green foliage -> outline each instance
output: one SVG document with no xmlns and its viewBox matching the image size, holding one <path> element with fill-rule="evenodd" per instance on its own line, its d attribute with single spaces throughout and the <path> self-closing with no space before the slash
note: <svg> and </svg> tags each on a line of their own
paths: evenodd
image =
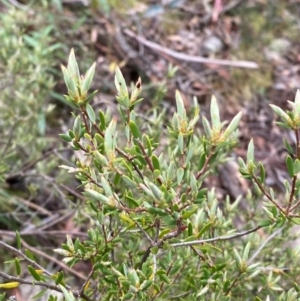
<svg viewBox="0 0 300 301">
<path fill-rule="evenodd" d="M 18 10 L 12 7 L 7 7 L 5 12 L 1 13 L 2 26 L 0 30 L 1 48 L 0 54 L 1 94 L 0 127 L 1 143 L 0 148 L 2 164 L 12 171 L 18 170 L 21 164 L 24 164 L 24 155 L 30 158 L 35 158 L 37 153 L 45 147 L 46 141 L 39 138 L 44 136 L 46 125 L 46 115 L 53 107 L 47 104 L 47 99 L 54 84 L 51 68 L 57 51 L 62 45 L 54 42 L 50 35 L 54 29 L 50 24 L 46 25 L 43 16 L 38 15 L 33 19 L 30 10 L 26 11 Z"/>
<path fill-rule="evenodd" d="M 64 256 L 63 260 L 71 266 L 80 261 L 87 260 L 92 263 L 93 268 L 81 292 L 92 298 L 99 296 L 106 300 L 228 300 L 241 297 L 251 301 L 255 296 L 265 299 L 289 288 L 288 292 L 281 295 L 278 300 L 294 300 L 298 293 L 289 277 L 285 277 L 283 266 L 299 257 L 299 251 L 288 250 L 284 260 L 280 260 L 279 249 L 274 247 L 276 240 L 287 234 L 292 224 L 298 217 L 296 210 L 299 206 L 297 199 L 299 183 L 297 176 L 299 169 L 298 159 L 294 160 L 290 157 L 288 165 L 293 183 L 292 188 L 287 182 L 288 204 L 282 204 L 278 202 L 272 190 L 265 186 L 265 171 L 262 163 L 256 163 L 253 140 L 249 144 L 246 162 L 239 158 L 241 172 L 244 177 L 252 180 L 268 201 L 256 206 L 252 197 L 248 196 L 249 212 L 240 212 L 239 205 L 241 197 L 233 202 L 223 201 L 222 209 L 214 191 L 207 191 L 203 183 L 213 171 L 215 166 L 225 158 L 228 150 L 236 144 L 235 133 L 242 115 L 238 114 L 227 126 L 220 119 L 219 109 L 216 99 L 212 97 L 210 114 L 211 122 L 199 115 L 200 110 L 196 106 L 193 118 L 188 118 L 180 93 L 176 92 L 177 109 L 170 122 L 167 133 L 163 132 L 159 138 L 153 137 L 135 113 L 135 106 L 141 86 L 140 80 L 130 95 L 121 71 L 116 69 L 115 84 L 118 92 L 117 97 L 121 119 L 110 119 L 102 110 L 97 115 L 86 101 L 78 105 L 78 96 L 70 87 L 69 79 L 64 77 L 69 91 L 68 100 L 80 108 L 72 130 L 62 137 L 75 149 L 85 153 L 85 159 L 77 162 L 77 168 L 62 166 L 80 180 L 84 186 L 87 201 L 84 211 L 90 216 L 95 226 L 88 231 L 89 238 L 85 241 L 73 240 L 69 237 L 63 247 L 54 251 Z M 285 113 L 275 106 L 271 107 L 298 136 L 298 93 L 291 113 Z M 258 230 L 273 239 L 272 250 Z M 196 125 L 199 118 L 203 119 L 204 133 L 200 133 Z M 73 50 L 69 58 L 68 66 L 76 63 Z M 165 148 L 159 147 L 163 137 L 167 142 Z M 237 216 L 242 220 L 243 227 L 237 225 Z M 67 297 L 73 301 L 71 291 Z M 78 91 L 82 84 L 77 82 Z M 245 295 L 244 291 L 253 292 Z"/>
<path fill-rule="evenodd" d="M 288 153 L 286 163 L 290 178 L 285 182 L 286 194 L 283 200 L 266 184 L 266 173 L 263 163 L 256 161 L 253 139 L 249 143 L 246 159 L 239 158 L 240 172 L 243 177 L 252 181 L 256 188 L 246 196 L 241 196 L 234 200 L 218 200 L 215 189 L 208 190 L 205 184 L 218 165 L 228 159 L 228 153 L 237 144 L 236 133 L 242 114 L 238 113 L 229 123 L 222 121 L 216 97 L 212 97 L 210 109 L 210 120 L 201 114 L 197 103 L 191 118 L 187 112 L 180 93 L 176 92 L 176 111 L 165 128 L 155 107 L 152 112 L 155 127 L 162 130 L 158 133 L 152 127 L 152 123 L 145 124 L 145 119 L 137 113 L 136 105 L 143 100 L 139 97 L 142 88 L 140 78 L 132 89 L 128 88 L 120 69 L 116 68 L 115 83 L 120 116 L 111 118 L 107 112 L 94 110 L 91 100 L 96 92 L 89 93 L 95 70 L 95 63 L 90 67 L 85 76 L 81 76 L 73 49 L 66 67 L 62 66 L 63 76 L 68 90 L 67 101 L 75 108 L 73 128 L 60 136 L 75 151 L 81 154 L 75 166 L 64 165 L 60 166 L 79 179 L 84 190 L 85 201 L 76 215 L 87 218 L 91 226 L 87 231 L 87 239 L 72 238 L 68 235 L 65 243 L 54 250 L 71 269 L 79 262 L 89 262 L 91 269 L 78 289 L 74 289 L 71 281 L 64 272 L 51 273 L 41 266 L 28 250 L 23 251 L 21 234 L 16 233 L 17 249 L 0 241 L 0 246 L 14 251 L 17 257 L 7 263 L 14 267 L 14 277 L 0 272 L 0 276 L 8 278 L 9 282 L 0 284 L 0 288 L 13 288 L 26 281 L 21 278 L 21 258 L 27 262 L 27 273 L 33 284 L 61 292 L 67 301 L 86 300 L 203 300 L 222 301 L 243 299 L 248 300 L 300 300 L 297 264 L 300 258 L 300 250 L 289 245 L 294 238 L 290 228 L 295 224 L 299 224 L 300 168 L 299 132 L 300 92 L 296 94 L 295 102 L 290 102 L 292 108 L 287 113 L 272 104 L 272 109 L 281 119 L 279 125 L 294 130 L 297 143 L 296 149 L 285 140 Z M 201 119 L 204 131 L 196 126 Z M 40 297 L 47 291 L 43 290 L 35 298 Z M 56 300 L 53 295 L 47 300 Z M 256 190 L 260 197 L 254 195 Z"/>
</svg>

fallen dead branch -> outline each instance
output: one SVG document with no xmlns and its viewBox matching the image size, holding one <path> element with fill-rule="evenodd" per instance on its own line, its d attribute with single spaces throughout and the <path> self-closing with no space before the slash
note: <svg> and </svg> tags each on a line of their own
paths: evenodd
<svg viewBox="0 0 300 301">
<path fill-rule="evenodd" d="M 177 59 L 187 61 L 206 64 L 213 64 L 227 66 L 232 67 L 245 68 L 254 69 L 258 69 L 259 67 L 257 63 L 250 61 L 232 61 L 228 60 L 214 59 L 206 58 L 198 56 L 194 56 L 178 52 L 165 47 L 158 44 L 150 41 L 141 36 L 137 35 L 132 31 L 128 29 L 124 29 L 124 33 L 128 36 L 135 39 L 140 43 L 154 50 L 154 51 L 161 52 L 170 56 Z"/>
</svg>

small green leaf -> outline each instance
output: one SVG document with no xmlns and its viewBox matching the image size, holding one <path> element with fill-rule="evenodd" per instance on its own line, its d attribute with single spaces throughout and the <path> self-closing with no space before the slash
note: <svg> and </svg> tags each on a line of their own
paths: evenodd
<svg viewBox="0 0 300 301">
<path fill-rule="evenodd" d="M 248 260 L 250 250 L 251 246 L 251 244 L 252 243 L 248 242 L 245 247 L 243 253 L 242 258 L 244 262 L 247 262 Z"/>
<path fill-rule="evenodd" d="M 83 94 L 87 93 L 90 88 L 95 72 L 96 63 L 93 63 L 93 64 L 86 73 L 84 77 L 83 81 L 81 85 L 81 89 Z"/>
<path fill-rule="evenodd" d="M 139 129 L 134 121 L 130 120 L 129 125 L 131 131 L 135 139 L 139 139 L 141 138 L 141 134 L 139 130 Z"/>
<path fill-rule="evenodd" d="M 78 96 L 78 92 L 75 81 L 74 81 L 69 72 L 67 68 L 65 68 L 62 64 L 61 67 L 63 73 L 64 81 L 67 87 L 68 91 L 69 92 L 71 97 L 73 97 Z"/>
<path fill-rule="evenodd" d="M 292 158 L 288 155 L 287 154 L 286 160 L 286 164 L 288 172 L 290 177 L 293 177 L 294 175 L 294 169 L 293 162 Z"/>
<path fill-rule="evenodd" d="M 57 275 L 57 279 L 56 277 L 55 282 L 56 285 L 61 284 L 63 280 L 64 274 L 61 270 Z"/>
<path fill-rule="evenodd" d="M 189 237 L 193 235 L 193 226 L 191 222 L 189 222 L 188 225 L 188 235 Z"/>
<path fill-rule="evenodd" d="M 169 215 L 168 213 L 161 209 L 153 207 L 149 207 L 148 209 L 147 207 L 148 212 L 152 214 L 161 216 L 165 216 Z"/>
<path fill-rule="evenodd" d="M 239 112 L 232 120 L 225 131 L 223 135 L 223 138 L 226 139 L 236 130 L 238 126 L 243 114 L 241 113 L 243 112 Z"/>
<path fill-rule="evenodd" d="M 181 154 L 183 154 L 184 148 L 184 142 L 183 135 L 184 134 L 180 133 L 178 135 L 178 146 Z"/>
<path fill-rule="evenodd" d="M 233 250 L 233 254 L 236 260 L 236 261 L 238 264 L 239 266 L 242 262 L 242 259 L 239 254 L 237 250 L 234 248 Z"/>
<path fill-rule="evenodd" d="M 143 145 L 147 146 L 147 153 L 150 158 L 152 155 L 152 144 L 150 139 L 148 135 L 144 134 L 142 136 Z"/>
<path fill-rule="evenodd" d="M 211 138 L 212 134 L 212 130 L 208 121 L 205 116 L 203 116 L 202 121 L 203 126 L 205 133 L 207 137 L 207 138 Z"/>
<path fill-rule="evenodd" d="M 284 140 L 284 144 L 289 154 L 292 155 L 294 154 L 294 152 L 291 146 L 285 138 L 282 140 Z"/>
<path fill-rule="evenodd" d="M 193 206 L 195 207 L 190 210 L 188 210 L 182 214 L 182 219 L 187 219 L 192 216 L 196 211 L 197 213 L 198 208 L 199 210 L 198 206 Z"/>
<path fill-rule="evenodd" d="M 198 171 L 201 171 L 205 163 L 206 157 L 206 155 L 204 151 L 200 156 L 198 164 Z"/>
<path fill-rule="evenodd" d="M 158 253 L 159 248 L 156 246 L 155 246 L 151 248 L 151 253 L 155 255 Z"/>
<path fill-rule="evenodd" d="M 78 139 L 80 137 L 81 133 L 81 121 L 80 116 L 77 116 L 74 122 L 73 129 L 74 134 L 76 139 Z"/>
<path fill-rule="evenodd" d="M 100 121 L 100 126 L 99 126 L 101 131 L 105 130 L 106 126 L 106 122 L 104 113 L 100 110 L 99 111 L 99 115 L 98 113 Z"/>
<path fill-rule="evenodd" d="M 17 230 L 16 232 L 16 239 L 17 249 L 20 250 L 21 250 L 21 237 L 19 232 Z"/>
<path fill-rule="evenodd" d="M 84 193 L 83 194 L 98 201 L 105 203 L 109 203 L 109 198 L 106 196 L 94 190 L 90 189 L 86 189 Z"/>
<path fill-rule="evenodd" d="M 151 159 L 153 166 L 155 170 L 159 170 L 161 169 L 160 166 L 159 160 L 157 156 L 154 154 L 152 154 Z"/>
<path fill-rule="evenodd" d="M 145 291 L 153 284 L 153 280 L 146 280 L 141 284 L 140 289 L 141 291 Z"/>
<path fill-rule="evenodd" d="M 199 232 L 197 236 L 197 238 L 201 238 L 205 232 L 209 230 L 213 223 L 212 222 L 208 222 Z"/>
<path fill-rule="evenodd" d="M 31 300 L 37 300 L 41 298 L 43 296 L 48 292 L 48 288 L 47 288 L 43 290 L 31 298 Z"/>
<path fill-rule="evenodd" d="M 178 114 L 183 121 L 186 117 L 186 112 L 184 107 L 184 103 L 181 96 L 180 92 L 177 89 L 175 94 L 177 110 Z"/>
<path fill-rule="evenodd" d="M 79 83 L 80 79 L 80 74 L 78 65 L 76 59 L 74 51 L 74 49 L 72 48 L 70 53 L 68 61 L 68 65 L 67 68 L 70 74 L 72 79 L 74 79 L 76 83 Z"/>
<path fill-rule="evenodd" d="M 97 162 L 103 166 L 107 166 L 109 165 L 108 162 L 107 158 L 103 155 L 97 150 L 96 150 L 92 153 L 94 157 L 94 158 L 96 161 Z"/>
<path fill-rule="evenodd" d="M 253 164 L 255 160 L 254 155 L 254 146 L 253 139 L 251 139 L 248 145 L 247 154 L 247 163 L 250 164 L 248 163 L 253 162 Z"/>
<path fill-rule="evenodd" d="M 270 105 L 272 109 L 286 124 L 290 126 L 292 124 L 292 120 L 291 119 L 288 115 L 288 114 L 284 112 L 281 108 L 275 105 L 271 104 Z"/>
<path fill-rule="evenodd" d="M 65 134 L 59 134 L 59 135 L 63 140 L 67 142 L 71 142 L 72 140 L 72 139 L 69 135 Z"/>
<path fill-rule="evenodd" d="M 150 182 L 148 185 L 151 191 L 155 197 L 157 201 L 158 201 L 162 199 L 162 193 L 160 189 L 153 183 Z"/>
<path fill-rule="evenodd" d="M 197 297 L 205 295 L 208 291 L 209 290 L 209 286 L 207 284 L 197 295 Z"/>
<path fill-rule="evenodd" d="M 162 238 L 171 231 L 171 230 L 167 228 L 167 229 L 162 230 L 159 234 L 159 238 L 161 239 Z"/>
<path fill-rule="evenodd" d="M 179 186 L 182 181 L 184 174 L 184 169 L 181 167 L 180 166 L 177 170 L 177 183 Z"/>
<path fill-rule="evenodd" d="M 104 190 L 106 195 L 110 197 L 111 195 L 112 197 L 113 193 L 110 185 L 106 178 L 103 176 L 101 176 L 101 184 Z"/>
<path fill-rule="evenodd" d="M 35 261 L 34 255 L 31 253 L 32 252 L 27 249 L 25 249 L 25 251 L 24 251 L 26 256 L 30 259 L 34 261 Z"/>
<path fill-rule="evenodd" d="M 166 274 L 159 274 L 159 278 L 164 282 L 168 284 L 170 283 L 170 280 Z"/>
<path fill-rule="evenodd" d="M 66 300 L 67 301 L 76 301 L 76 300 L 72 292 L 71 291 L 67 291 L 64 286 L 63 286 L 60 284 L 59 283 L 60 289 L 61 289 Z"/>
<path fill-rule="evenodd" d="M 29 273 L 32 275 L 35 280 L 40 281 L 41 281 L 42 278 L 41 277 L 32 266 L 29 265 L 28 268 Z"/>
<path fill-rule="evenodd" d="M 137 183 L 132 180 L 127 176 L 126 175 L 122 175 L 122 177 L 121 177 L 124 182 L 130 187 L 135 188 L 137 188 Z"/>
<path fill-rule="evenodd" d="M 260 162 L 258 166 L 259 166 L 260 175 L 261 183 L 262 185 L 265 181 L 265 170 L 263 164 Z"/>
<path fill-rule="evenodd" d="M 294 175 L 297 175 L 300 171 L 300 163 L 299 159 L 296 159 L 293 164 L 293 167 Z"/>
<path fill-rule="evenodd" d="M 20 263 L 18 259 L 19 258 L 15 258 L 15 263 L 16 273 L 19 277 L 21 273 L 21 268 Z"/>
<path fill-rule="evenodd" d="M 134 225 L 135 223 L 131 218 L 130 220 L 129 216 L 123 213 L 120 213 L 119 215 L 120 219 L 127 223 L 131 224 L 129 225 Z"/>
<path fill-rule="evenodd" d="M 220 116 L 219 109 L 216 98 L 214 95 L 212 95 L 210 109 L 211 120 L 212 124 L 212 128 L 217 131 L 219 131 L 221 128 Z"/>
<path fill-rule="evenodd" d="M 94 123 L 96 122 L 96 118 L 95 113 L 91 105 L 90 104 L 86 104 L 86 108 L 87 114 L 91 122 Z"/>
</svg>

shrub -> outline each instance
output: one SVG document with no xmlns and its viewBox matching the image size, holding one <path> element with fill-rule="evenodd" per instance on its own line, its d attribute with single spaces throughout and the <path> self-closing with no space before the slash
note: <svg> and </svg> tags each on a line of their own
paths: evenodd
<svg viewBox="0 0 300 301">
<path fill-rule="evenodd" d="M 64 257 L 63 261 L 72 267 L 79 262 L 89 262 L 92 268 L 78 289 L 62 272 L 54 274 L 39 265 L 23 253 L 19 234 L 16 235 L 17 245 L 16 249 L 1 241 L 0 245 L 16 253 L 18 257 L 14 261 L 16 276 L 21 274 L 20 258 L 29 262 L 28 271 L 32 278 L 27 280 L 0 272 L 0 276 L 10 280 L 1 287 L 16 286 L 23 283 L 30 283 L 62 292 L 66 300 L 241 300 L 300 300 L 296 264 L 299 259 L 299 250 L 286 245 L 294 239 L 290 228 L 300 220 L 297 211 L 299 206 L 300 182 L 297 177 L 300 167 L 299 150 L 284 142 L 289 153 L 286 162 L 291 181 L 285 181 L 286 193 L 284 200 L 265 184 L 265 171 L 262 162 L 256 162 L 253 141 L 249 143 L 246 161 L 239 159 L 240 171 L 244 178 L 254 181 L 254 191 L 233 201 L 217 199 L 214 189 L 208 191 L 203 184 L 216 169 L 217 165 L 229 159 L 228 154 L 237 142 L 237 129 L 242 113 L 237 114 L 229 124 L 221 121 L 217 101 L 212 97 L 210 109 L 210 122 L 202 115 L 196 101 L 193 117 L 188 117 L 180 93 L 176 91 L 176 111 L 166 128 L 155 109 L 143 117 L 137 114 L 136 107 L 142 100 L 139 96 L 141 89 L 140 78 L 130 92 L 120 70 L 116 69 L 115 81 L 120 117 L 112 117 L 103 111 L 95 112 L 89 102 L 96 92 L 88 93 L 95 71 L 95 63 L 84 76 L 80 75 L 74 52 L 71 51 L 67 67 L 61 66 L 68 91 L 66 98 L 78 110 L 74 114 L 74 127 L 61 136 L 75 151 L 82 153 L 75 167 L 60 166 L 75 175 L 82 184 L 86 201 L 77 213 L 89 218 L 91 228 L 87 231 L 88 239 L 82 240 L 68 236 L 65 244 L 54 251 Z M 285 112 L 275 105 L 270 106 L 283 121 L 278 124 L 294 131 L 299 146 L 300 106 L 300 94 L 298 91 L 290 112 Z M 200 131 L 196 124 L 201 116 L 204 132 Z M 241 201 L 247 202 L 248 210 L 242 210 Z M 160 123 L 160 134 L 151 127 Z"/>
</svg>

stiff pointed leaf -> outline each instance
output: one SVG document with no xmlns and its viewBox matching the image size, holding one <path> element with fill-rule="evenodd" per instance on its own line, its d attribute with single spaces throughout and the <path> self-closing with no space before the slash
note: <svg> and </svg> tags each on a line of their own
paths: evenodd
<svg viewBox="0 0 300 301">
<path fill-rule="evenodd" d="M 138 127 L 135 122 L 131 120 L 129 123 L 129 126 L 132 133 L 135 139 L 139 139 L 141 138 L 141 134 Z"/>
<path fill-rule="evenodd" d="M 128 107 L 129 107 L 129 102 L 128 91 L 125 80 L 119 68 L 120 67 L 116 67 L 115 72 L 115 85 L 119 95 L 122 99 L 121 98 L 122 103 Z"/>
<path fill-rule="evenodd" d="M 41 298 L 43 296 L 48 292 L 48 289 L 45 289 L 41 291 L 37 294 L 30 299 L 32 300 L 37 300 Z"/>
<path fill-rule="evenodd" d="M 16 273 L 19 277 L 21 273 L 21 268 L 20 263 L 18 259 L 19 258 L 15 258 L 15 263 Z"/>
<path fill-rule="evenodd" d="M 300 117 L 300 91 L 298 88 L 297 90 L 294 102 L 295 106 L 294 111 L 298 118 Z"/>
<path fill-rule="evenodd" d="M 134 225 L 136 223 L 130 218 L 129 217 L 129 216 L 123 213 L 120 213 L 119 216 L 121 220 L 122 220 L 130 225 Z"/>
<path fill-rule="evenodd" d="M 294 169 L 293 162 L 292 158 L 288 155 L 286 158 L 286 164 L 288 172 L 290 177 L 293 177 L 294 175 Z"/>
<path fill-rule="evenodd" d="M 80 79 L 80 74 L 79 69 L 75 56 L 74 49 L 71 49 L 70 56 L 69 54 L 68 64 L 67 68 L 73 80 L 74 78 L 75 82 L 75 83 L 79 83 Z"/>
<path fill-rule="evenodd" d="M 199 171 L 202 170 L 202 169 L 204 165 L 206 160 L 206 155 L 204 151 L 200 156 L 198 164 L 198 169 Z"/>
<path fill-rule="evenodd" d="M 126 175 L 122 175 L 122 179 L 128 186 L 133 188 L 137 188 L 137 183 L 132 180 L 127 176 Z"/>
<path fill-rule="evenodd" d="M 288 115 L 288 114 L 284 112 L 281 108 L 275 105 L 270 104 L 271 107 L 274 112 L 288 125 L 291 125 L 292 124 L 292 120 L 291 119 Z"/>
<path fill-rule="evenodd" d="M 106 196 L 94 190 L 90 189 L 86 189 L 84 193 L 83 194 L 91 198 L 101 202 L 104 203 L 109 203 L 109 198 Z"/>
<path fill-rule="evenodd" d="M 297 175 L 300 171 L 300 163 L 299 159 L 296 159 L 293 165 L 294 176 L 295 175 Z"/>
<path fill-rule="evenodd" d="M 72 292 L 71 291 L 67 291 L 64 286 L 63 286 L 60 284 L 59 283 L 60 288 L 63 293 L 64 297 L 65 297 L 66 301 L 76 301 L 76 300 Z"/>
<path fill-rule="evenodd" d="M 78 94 L 76 83 L 74 79 L 72 77 L 70 73 L 67 68 L 65 68 L 62 64 L 61 67 L 63 73 L 64 81 L 67 87 L 68 91 L 71 95 L 72 96 L 77 96 Z"/>
<path fill-rule="evenodd" d="M 265 181 L 265 170 L 263 165 L 260 161 L 259 166 L 260 175 L 261 183 L 263 184 Z"/>
<path fill-rule="evenodd" d="M 106 195 L 108 196 L 112 196 L 113 194 L 112 190 L 109 183 L 104 176 L 101 176 L 101 184 L 104 190 Z"/>
<path fill-rule="evenodd" d="M 242 260 L 242 259 L 237 250 L 235 249 L 233 249 L 233 254 L 237 263 L 240 264 L 241 264 Z"/>
<path fill-rule="evenodd" d="M 35 280 L 40 281 L 41 279 L 41 277 L 37 272 L 32 266 L 28 266 L 28 270 L 31 275 L 32 275 Z"/>
<path fill-rule="evenodd" d="M 291 156 L 292 154 L 293 156 L 294 152 L 291 146 L 285 138 L 283 138 L 284 144 L 286 149 Z"/>
<path fill-rule="evenodd" d="M 179 133 L 178 138 L 178 146 L 181 154 L 183 154 L 184 148 L 184 143 L 183 134 L 181 133 Z"/>
<path fill-rule="evenodd" d="M 253 162 L 255 161 L 254 154 L 254 146 L 253 139 L 251 139 L 248 145 L 247 156 L 247 163 Z"/>
<path fill-rule="evenodd" d="M 242 117 L 243 113 L 241 112 L 239 112 L 232 120 L 225 131 L 223 135 L 224 139 L 228 138 L 237 128 Z"/>
<path fill-rule="evenodd" d="M 71 142 L 72 140 L 72 139 L 69 135 L 65 134 L 59 134 L 59 135 L 63 140 L 67 142 Z"/>
<path fill-rule="evenodd" d="M 142 81 L 141 83 L 141 78 L 139 77 L 134 89 L 133 90 L 131 94 L 130 100 L 130 104 L 133 105 L 135 104 L 138 99 L 138 97 L 141 91 L 141 87 Z"/>
<path fill-rule="evenodd" d="M 154 154 L 152 154 L 151 159 L 154 169 L 159 170 L 161 169 L 160 164 L 158 157 Z"/>
<path fill-rule="evenodd" d="M 245 263 L 248 259 L 249 257 L 250 247 L 251 249 L 251 244 L 252 243 L 248 242 L 245 247 L 243 253 L 242 258 Z"/>
<path fill-rule="evenodd" d="M 101 131 L 103 131 L 106 127 L 106 122 L 105 115 L 100 109 L 99 114 L 100 124 L 99 126 Z"/>
<path fill-rule="evenodd" d="M 64 277 L 64 273 L 61 271 L 60 273 L 59 271 L 55 280 L 55 284 L 57 285 L 62 283 Z"/>
<path fill-rule="evenodd" d="M 180 166 L 177 170 L 177 184 L 179 185 L 182 181 L 184 174 L 184 169 L 181 167 Z"/>
<path fill-rule="evenodd" d="M 202 121 L 205 133 L 208 138 L 210 138 L 212 135 L 212 130 L 208 121 L 205 116 L 203 116 Z"/>
<path fill-rule="evenodd" d="M 35 261 L 34 255 L 27 249 L 25 249 L 25 252 L 24 250 L 26 256 L 30 259 L 34 261 Z"/>
<path fill-rule="evenodd" d="M 204 287 L 197 295 L 197 297 L 199 297 L 205 295 L 209 290 L 209 286 L 208 285 Z"/>
<path fill-rule="evenodd" d="M 217 101 L 214 95 L 213 95 L 211 99 L 210 112 L 211 117 L 212 127 L 214 130 L 220 130 L 221 125 L 220 118 L 219 108 L 217 102 Z"/>
<path fill-rule="evenodd" d="M 96 116 L 94 111 L 91 105 L 87 104 L 86 107 L 87 114 L 89 118 L 92 123 L 95 123 L 96 119 Z"/>
<path fill-rule="evenodd" d="M 184 103 L 180 93 L 177 89 L 175 94 L 177 110 L 178 115 L 182 118 L 180 119 L 185 119 L 186 117 L 186 112 L 184 107 Z"/>
<path fill-rule="evenodd" d="M 83 94 L 87 92 L 90 88 L 95 73 L 96 63 L 93 63 L 93 64 L 86 73 L 81 86 L 82 92 Z"/>
<path fill-rule="evenodd" d="M 21 250 L 21 237 L 19 232 L 17 230 L 16 232 L 16 237 L 17 249 L 20 250 Z"/>
</svg>

